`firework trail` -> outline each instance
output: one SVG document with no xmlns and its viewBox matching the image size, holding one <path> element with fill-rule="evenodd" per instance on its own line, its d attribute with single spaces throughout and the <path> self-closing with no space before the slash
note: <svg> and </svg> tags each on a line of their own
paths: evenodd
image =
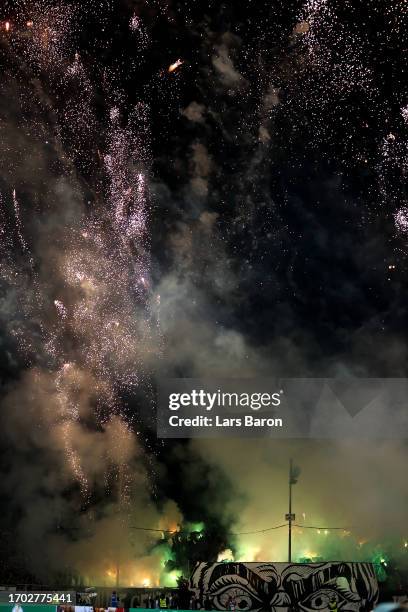
<svg viewBox="0 0 408 612">
<path fill-rule="evenodd" d="M 46 113 L 46 121 L 41 115 L 31 127 L 47 146 L 52 146 L 57 158 L 56 166 L 79 204 L 77 217 L 56 228 L 52 257 L 46 264 L 37 258 L 31 244 L 33 238 L 24 229 L 25 216 L 17 196 L 18 186 L 13 190 L 12 200 L 17 238 L 31 268 L 26 281 L 34 286 L 31 302 L 23 305 L 28 324 L 18 334 L 20 351 L 28 357 L 27 348 L 32 346 L 29 321 L 33 318 L 39 323 L 41 334 L 36 339 L 36 351 L 52 374 L 56 413 L 53 417 L 54 435 L 62 441 L 68 467 L 80 487 L 85 504 L 90 501 L 92 483 L 87 472 L 85 451 L 75 441 L 79 431 L 87 426 L 83 424 L 84 412 L 92 412 L 93 426 L 102 431 L 115 417 L 122 423 L 119 435 L 122 440 L 132 435 L 121 407 L 120 393 L 143 383 L 145 354 L 154 352 L 157 329 L 148 306 L 152 292 L 149 270 L 149 115 L 147 107 L 140 102 L 130 109 L 120 91 L 112 84 L 116 80 L 106 69 L 92 66 L 92 73 L 101 76 L 99 95 L 105 99 L 104 113 L 97 115 L 92 104 L 96 85 L 75 47 L 75 37 L 84 16 L 74 4 L 56 4 L 45 1 L 30 4 L 20 3 L 15 23 L 10 22 L 7 28 L 10 50 L 24 66 L 25 73 L 35 75 L 34 84 L 39 101 Z M 123 502 L 129 501 L 130 477 L 127 461 L 131 456 L 115 451 L 115 442 L 108 452 L 108 461 L 120 475 L 118 495 Z M 17 280 L 19 272 L 14 263 L 15 273 L 3 267 L 3 279 Z M 87 184 L 87 201 L 83 201 L 80 182 Z M 142 24 L 135 17 L 130 28 L 141 30 Z M 90 400 L 86 388 L 90 383 L 93 387 Z M 52 135 L 47 134 L 46 122 L 52 126 Z"/>
<path fill-rule="evenodd" d="M 16 229 L 21 246 L 24 252 L 28 252 L 28 247 L 24 237 L 22 228 L 20 215 L 19 204 L 16 196 L 16 192 L 14 188 L 13 193 L 13 204 L 15 213 Z"/>
</svg>

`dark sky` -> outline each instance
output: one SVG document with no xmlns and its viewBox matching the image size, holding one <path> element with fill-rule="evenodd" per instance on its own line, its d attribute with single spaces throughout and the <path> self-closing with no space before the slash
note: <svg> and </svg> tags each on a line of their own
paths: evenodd
<svg viewBox="0 0 408 612">
<path fill-rule="evenodd" d="M 338 361 L 357 373 L 365 369 L 372 374 L 403 373 L 401 355 L 390 355 L 397 342 L 404 354 L 402 335 L 407 322 L 404 303 L 405 249 L 406 237 L 394 217 L 405 205 L 406 126 L 402 111 L 407 98 L 404 56 L 406 15 L 401 7 L 371 3 L 311 2 L 307 5 L 274 2 L 200 5 L 191 2 L 189 12 L 180 3 L 170 7 L 164 23 L 153 28 L 158 64 L 166 65 L 166 57 L 186 57 L 186 66 L 179 72 L 177 84 L 159 82 L 153 113 L 154 176 L 171 190 L 157 200 L 157 252 L 175 216 L 192 225 L 204 209 L 217 214 L 216 227 L 235 277 L 232 297 L 214 296 L 219 324 L 237 328 L 255 345 L 271 346 L 275 337 L 291 338 L 315 372 L 335 368 Z M 205 145 L 212 162 L 207 198 L 194 198 L 186 187 L 191 177 L 191 147 L 195 141 Z M 194 101 L 204 106 L 205 120 L 190 124 L 179 112 Z M 201 272 L 209 255 L 206 243 L 201 245 L 198 237 L 195 256 L 199 284 L 207 279 Z M 222 78 L 215 65 L 226 49 L 238 76 Z M 307 11 L 314 14 L 309 33 L 292 33 Z M 260 125 L 267 131 L 260 143 Z M 277 99 L 267 98 L 272 87 Z"/>
</svg>

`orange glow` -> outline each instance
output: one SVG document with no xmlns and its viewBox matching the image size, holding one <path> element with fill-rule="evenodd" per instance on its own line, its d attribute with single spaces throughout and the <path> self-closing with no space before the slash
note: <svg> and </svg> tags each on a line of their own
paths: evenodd
<svg viewBox="0 0 408 612">
<path fill-rule="evenodd" d="M 5 30 L 8 32 L 10 29 L 10 23 L 11 22 L 7 21 L 5 23 Z"/>
<path fill-rule="evenodd" d="M 178 526 L 177 523 L 171 523 L 169 524 L 166 519 L 161 519 L 163 520 L 160 520 L 158 528 L 160 529 L 165 533 L 174 533 L 180 530 Z"/>
<path fill-rule="evenodd" d="M 316 558 L 318 555 L 318 553 L 309 551 L 310 550 L 305 550 L 303 554 L 303 557 L 311 559 Z"/>
</svg>

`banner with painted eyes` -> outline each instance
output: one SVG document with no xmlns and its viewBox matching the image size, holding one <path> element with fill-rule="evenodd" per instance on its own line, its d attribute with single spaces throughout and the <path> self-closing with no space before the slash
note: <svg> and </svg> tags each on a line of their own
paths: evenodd
<svg viewBox="0 0 408 612">
<path fill-rule="evenodd" d="M 304 564 L 288 563 L 223 562 L 214 564 L 206 563 L 199 563 L 192 574 L 190 586 L 200 600 L 210 600 L 214 610 L 254 611 L 259 612 L 264 611 L 283 612 L 295 609 L 308 612 L 329 610 L 331 604 L 335 603 L 337 610 L 344 612 L 357 612 L 370 611 L 375 607 L 379 593 L 377 580 L 373 565 L 369 563 L 360 563 L 328 562 Z"/>
</svg>

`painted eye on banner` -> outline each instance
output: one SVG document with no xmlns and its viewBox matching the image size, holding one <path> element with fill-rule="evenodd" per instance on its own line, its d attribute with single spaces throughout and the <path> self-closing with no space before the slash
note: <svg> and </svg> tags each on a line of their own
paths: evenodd
<svg viewBox="0 0 408 612">
<path fill-rule="evenodd" d="M 212 590 L 213 601 L 217 609 L 227 609 L 229 597 L 233 598 L 235 602 L 235 608 L 238 612 L 240 610 L 243 612 L 251 610 L 259 610 L 263 608 L 262 602 L 255 593 L 243 586 L 229 585 L 221 587 L 216 591 Z"/>
<path fill-rule="evenodd" d="M 299 603 L 300 609 L 309 612 L 320 610 L 328 611 L 329 607 L 329 603 L 333 597 L 337 600 L 337 607 L 340 611 L 344 603 L 347 603 L 347 600 L 338 593 L 338 591 L 331 589 L 320 589 L 312 594 L 306 599 Z"/>
</svg>

